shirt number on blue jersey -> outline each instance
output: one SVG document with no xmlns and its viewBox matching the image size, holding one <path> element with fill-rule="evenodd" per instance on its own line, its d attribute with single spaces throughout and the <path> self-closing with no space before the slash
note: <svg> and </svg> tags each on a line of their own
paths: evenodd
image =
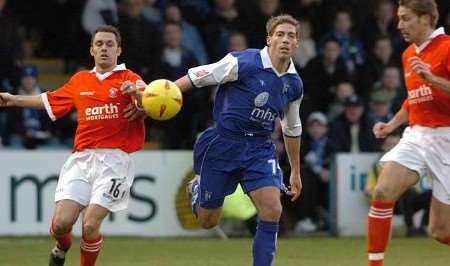
<svg viewBox="0 0 450 266">
<path fill-rule="evenodd" d="M 272 168 L 272 172 L 275 176 L 277 168 L 280 169 L 280 166 L 279 165 L 275 159 L 271 159 L 267 161 L 269 162 L 267 163 L 271 164 Z"/>
</svg>

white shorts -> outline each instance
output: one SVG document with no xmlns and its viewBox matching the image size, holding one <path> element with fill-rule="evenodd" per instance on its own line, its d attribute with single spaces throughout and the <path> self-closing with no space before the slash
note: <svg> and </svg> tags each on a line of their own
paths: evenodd
<svg viewBox="0 0 450 266">
<path fill-rule="evenodd" d="M 432 178 L 432 184 L 433 196 L 440 201 L 446 204 L 450 205 L 450 127 L 433 128 L 418 126 L 407 127 L 399 143 L 390 151 L 383 156 L 380 161 L 382 163 L 390 161 L 394 161 L 418 173 L 420 177 L 429 176 Z"/>
<path fill-rule="evenodd" d="M 73 153 L 64 164 L 61 170 L 55 194 L 55 202 L 65 199 L 73 200 L 84 206 L 91 204 L 97 204 L 113 212 L 126 209 L 128 205 L 130 190 L 134 177 L 134 167 L 131 158 L 129 154 L 118 149 L 87 149 L 82 151 Z"/>
</svg>

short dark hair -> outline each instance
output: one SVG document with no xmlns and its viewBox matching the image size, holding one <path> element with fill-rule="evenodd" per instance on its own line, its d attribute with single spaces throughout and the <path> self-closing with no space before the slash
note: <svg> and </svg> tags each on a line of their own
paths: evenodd
<svg viewBox="0 0 450 266">
<path fill-rule="evenodd" d="M 122 41 L 120 32 L 116 27 L 109 25 L 102 25 L 104 26 L 99 26 L 92 35 L 91 38 L 91 45 L 92 45 L 96 34 L 100 32 L 104 32 L 113 33 L 115 36 L 118 47 L 121 47 L 121 41 Z"/>
<path fill-rule="evenodd" d="M 435 0 L 399 0 L 399 6 L 402 6 L 410 9 L 419 16 L 425 15 L 429 15 L 431 18 L 431 24 L 433 28 L 436 27 L 439 17 L 439 12 Z"/>
</svg>

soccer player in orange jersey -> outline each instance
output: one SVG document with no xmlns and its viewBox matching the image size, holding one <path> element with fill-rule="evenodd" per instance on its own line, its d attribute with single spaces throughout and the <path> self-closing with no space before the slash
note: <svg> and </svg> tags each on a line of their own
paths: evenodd
<svg viewBox="0 0 450 266">
<path fill-rule="evenodd" d="M 403 52 L 402 60 L 408 96 L 399 112 L 387 123 L 378 123 L 374 125 L 373 131 L 376 137 L 381 138 L 385 137 L 401 125 L 408 122 L 409 126 L 405 131 L 399 144 L 381 158 L 383 168 L 375 188 L 368 216 L 368 254 L 370 266 L 383 266 L 384 254 L 389 239 L 394 203 L 400 196 L 404 192 L 418 182 L 420 177 L 428 173 L 432 176 L 433 184 L 433 194 L 430 210 L 430 218 L 431 234 L 437 241 L 450 246 L 450 36 L 445 34 L 443 28 L 436 29 L 439 14 L 435 0 L 400 0 L 398 12 L 398 28 L 406 41 L 412 44 Z"/>
<path fill-rule="evenodd" d="M 52 249 L 49 260 L 49 266 L 64 265 L 65 255 L 71 246 L 72 240 L 71 232 L 73 225 L 83 210 L 80 266 L 94 266 L 103 241 L 100 232 L 100 225 L 109 212 L 127 209 L 130 189 L 134 178 L 133 165 L 129 154 L 140 149 L 144 142 L 144 128 L 143 117 L 137 110 L 135 96 L 122 92 L 143 87 L 144 83 L 138 75 L 127 69 L 124 64 L 117 65 L 117 59 L 121 52 L 121 39 L 119 31 L 111 26 L 101 26 L 92 36 L 90 51 L 96 66 L 91 70 L 77 72 L 62 88 L 36 96 L 23 96 L 0 93 L 0 107 L 16 106 L 20 107 L 45 108 L 50 118 L 55 121 L 74 109 L 78 112 L 78 121 L 73 152 L 62 168 L 55 194 L 56 205 L 49 232 L 56 241 L 56 246 Z"/>
</svg>

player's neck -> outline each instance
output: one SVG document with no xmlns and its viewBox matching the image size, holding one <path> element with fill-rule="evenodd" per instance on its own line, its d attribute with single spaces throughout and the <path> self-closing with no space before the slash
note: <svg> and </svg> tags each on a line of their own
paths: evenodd
<svg viewBox="0 0 450 266">
<path fill-rule="evenodd" d="M 116 66 L 116 64 L 108 65 L 104 66 L 106 65 L 101 65 L 97 64 L 96 67 L 96 72 L 102 74 L 112 71 Z"/>
<path fill-rule="evenodd" d="M 272 58 L 272 57 L 270 58 L 273 66 L 277 71 L 277 72 L 282 73 L 286 72 L 289 66 L 290 61 L 289 58 L 285 59 L 277 58 Z"/>
<path fill-rule="evenodd" d="M 423 35 L 421 36 L 415 41 L 414 42 L 416 46 L 420 46 L 427 41 L 428 41 L 429 38 L 434 31 L 434 29 L 433 28 L 429 28 L 429 29 L 425 31 Z"/>
</svg>

